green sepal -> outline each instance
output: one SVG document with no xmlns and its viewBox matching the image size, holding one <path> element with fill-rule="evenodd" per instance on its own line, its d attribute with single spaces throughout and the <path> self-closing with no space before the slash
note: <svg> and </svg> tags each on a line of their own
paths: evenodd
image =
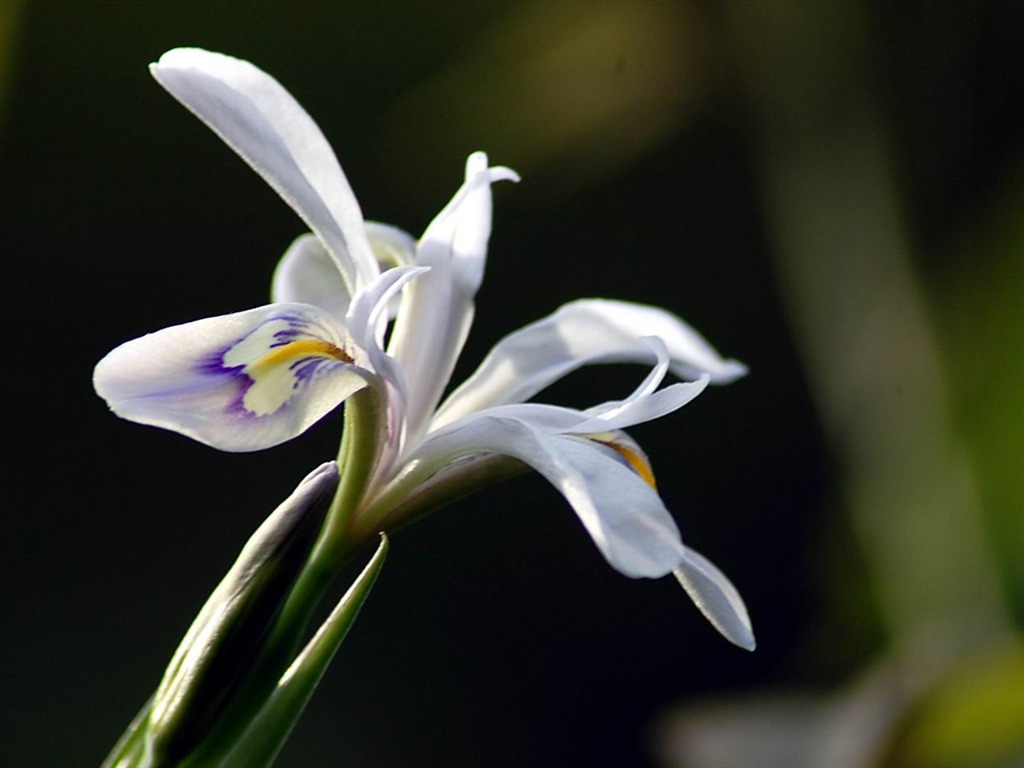
<svg viewBox="0 0 1024 768">
<path fill-rule="evenodd" d="M 273 693 L 235 746 L 219 765 L 219 768 L 265 768 L 271 765 L 287 739 L 335 654 L 348 633 L 371 590 L 382 567 L 389 547 L 388 537 L 382 533 L 380 543 L 374 556 L 323 624 L 299 654 L 282 677 Z"/>
</svg>

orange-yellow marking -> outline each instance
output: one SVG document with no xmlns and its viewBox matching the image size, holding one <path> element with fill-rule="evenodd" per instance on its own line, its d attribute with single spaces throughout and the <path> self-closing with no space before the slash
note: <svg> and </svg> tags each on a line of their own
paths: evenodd
<svg viewBox="0 0 1024 768">
<path fill-rule="evenodd" d="M 253 372 L 263 369 L 270 368 L 282 363 L 302 357 L 311 356 L 329 357 L 347 363 L 354 363 L 353 358 L 340 348 L 327 341 L 312 339 L 304 339 L 302 340 L 294 341 L 272 350 L 247 368 Z"/>
<path fill-rule="evenodd" d="M 653 471 L 648 462 L 640 453 L 621 443 L 612 439 L 602 439 L 602 436 L 592 435 L 592 438 L 613 450 L 624 459 L 630 468 L 653 489 L 657 490 L 656 482 Z"/>
</svg>

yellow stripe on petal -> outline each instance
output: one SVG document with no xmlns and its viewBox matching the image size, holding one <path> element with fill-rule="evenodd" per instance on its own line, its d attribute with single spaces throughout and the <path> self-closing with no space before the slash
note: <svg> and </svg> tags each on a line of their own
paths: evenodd
<svg viewBox="0 0 1024 768">
<path fill-rule="evenodd" d="M 246 374 L 258 374 L 265 369 L 279 365 L 292 362 L 300 358 L 311 357 L 317 357 L 332 358 L 341 362 L 354 363 L 354 359 L 342 349 L 330 342 L 317 339 L 300 339 L 273 349 L 255 362 L 250 364 L 246 368 Z"/>
<path fill-rule="evenodd" d="M 276 412 L 292 399 L 308 376 L 314 375 L 319 364 L 329 360 L 353 365 L 354 360 L 346 351 L 331 341 L 310 333 L 310 325 L 301 318 L 289 317 L 278 317 L 265 322 L 233 346 L 224 354 L 223 363 L 228 368 L 239 368 L 251 382 L 242 396 L 241 406 L 252 415 L 267 416 Z"/>
<path fill-rule="evenodd" d="M 627 465 L 631 469 L 653 489 L 657 490 L 656 482 L 653 471 L 646 456 L 637 444 L 623 432 L 607 432 L 586 435 L 589 439 L 602 444 L 611 449 L 624 460 Z"/>
<path fill-rule="evenodd" d="M 252 363 L 245 367 L 244 372 L 251 380 L 251 385 L 245 393 L 242 402 L 244 408 L 257 416 L 264 416 L 276 412 L 292 398 L 299 386 L 304 366 L 317 363 L 306 362 L 316 358 L 352 363 L 353 359 L 339 347 L 327 341 L 316 339 L 301 339 L 274 348 Z"/>
</svg>

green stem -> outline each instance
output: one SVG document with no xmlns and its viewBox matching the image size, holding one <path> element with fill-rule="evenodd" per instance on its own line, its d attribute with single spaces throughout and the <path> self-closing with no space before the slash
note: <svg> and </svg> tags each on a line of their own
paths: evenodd
<svg viewBox="0 0 1024 768">
<path fill-rule="evenodd" d="M 244 684 L 210 736 L 185 764 L 186 768 L 196 768 L 213 764 L 232 747 L 278 684 L 280 678 L 302 646 L 312 617 L 347 559 L 377 532 L 366 535 L 353 530 L 353 523 L 373 474 L 381 444 L 383 411 L 381 399 L 376 390 L 368 387 L 348 400 L 345 407 L 345 425 L 339 458 L 340 484 L 312 553 L 290 592 L 260 655 L 254 664 Z"/>
<path fill-rule="evenodd" d="M 368 486 L 372 480 L 382 446 L 386 415 L 381 395 L 375 388 L 368 387 L 349 399 L 346 404 L 344 434 L 338 462 L 341 478 L 339 488 L 329 512 L 320 538 L 311 556 L 311 565 L 318 565 L 335 572 L 352 552 L 378 533 L 375 529 L 363 540 L 353 541 L 354 524 L 361 508 Z"/>
<path fill-rule="evenodd" d="M 364 516 L 367 521 L 375 521 L 377 527 L 391 533 L 412 523 L 456 501 L 480 490 L 528 472 L 530 468 L 518 460 L 508 456 L 494 454 L 482 458 L 474 459 L 471 467 L 438 472 L 434 477 L 424 481 L 418 477 L 413 483 L 403 482 L 390 488 L 368 505 Z"/>
</svg>

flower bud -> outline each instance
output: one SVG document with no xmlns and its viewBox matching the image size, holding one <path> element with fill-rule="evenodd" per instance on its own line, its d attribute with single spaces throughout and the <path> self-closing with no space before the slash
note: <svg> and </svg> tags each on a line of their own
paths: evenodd
<svg viewBox="0 0 1024 768">
<path fill-rule="evenodd" d="M 205 604 L 177 650 L 154 697 L 147 725 L 155 764 L 175 764 L 190 753 L 206 737 L 242 683 L 260 653 L 286 599 L 317 538 L 339 482 L 337 465 L 330 461 L 311 472 L 257 530 L 242 550 L 238 559 Z"/>
</svg>

